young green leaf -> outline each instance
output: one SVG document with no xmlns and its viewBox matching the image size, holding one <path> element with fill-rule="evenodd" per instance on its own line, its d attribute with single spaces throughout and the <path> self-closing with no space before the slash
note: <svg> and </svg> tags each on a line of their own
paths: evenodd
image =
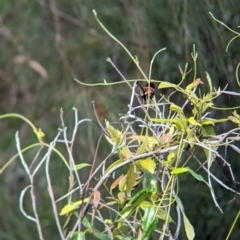
<svg viewBox="0 0 240 240">
<path fill-rule="evenodd" d="M 83 168 L 91 166 L 91 164 L 83 163 L 79 164 L 76 164 L 75 166 L 76 170 L 79 170 Z"/>
</svg>

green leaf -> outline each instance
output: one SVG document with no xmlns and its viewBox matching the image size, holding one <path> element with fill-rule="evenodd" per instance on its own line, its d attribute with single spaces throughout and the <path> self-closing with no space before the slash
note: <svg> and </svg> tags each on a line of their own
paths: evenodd
<svg viewBox="0 0 240 240">
<path fill-rule="evenodd" d="M 83 168 L 91 166 L 91 164 L 83 163 L 79 164 L 76 164 L 75 166 L 76 170 L 79 170 Z"/>
<path fill-rule="evenodd" d="M 176 201 L 180 209 L 183 216 L 183 219 L 185 231 L 187 236 L 188 240 L 193 240 L 195 236 L 194 228 L 193 227 L 188 219 L 185 214 L 184 209 L 184 208 L 180 199 L 180 197 L 179 199 L 176 195 Z"/>
<path fill-rule="evenodd" d="M 208 184 L 203 178 L 200 174 L 198 174 L 188 167 L 186 168 L 188 168 L 188 172 L 196 179 L 199 181 L 201 181 L 205 183 L 209 186 Z"/>
<path fill-rule="evenodd" d="M 188 123 L 194 126 L 198 126 L 201 127 L 201 124 L 194 119 L 194 117 L 190 117 L 190 119 L 189 117 L 187 121 L 190 122 Z"/>
<path fill-rule="evenodd" d="M 123 161 L 132 157 L 133 156 L 132 153 L 128 148 L 129 147 L 124 146 L 119 149 L 118 154 L 121 160 L 122 158 Z"/>
<path fill-rule="evenodd" d="M 186 87 L 187 92 L 188 91 L 190 91 L 196 87 L 200 84 L 204 84 L 203 83 L 200 78 L 199 78 L 195 80 L 190 84 Z"/>
<path fill-rule="evenodd" d="M 127 173 L 126 182 L 126 188 L 127 196 L 131 196 L 131 191 L 132 193 L 133 188 L 136 184 L 138 176 L 138 168 L 136 164 L 133 163 L 129 165 Z"/>
<path fill-rule="evenodd" d="M 205 183 L 209 188 L 212 192 L 212 188 L 209 185 L 207 181 L 205 181 L 203 177 L 195 172 L 191 169 L 188 167 L 183 167 L 181 168 L 176 168 L 171 171 L 171 173 L 177 175 L 182 173 L 189 172 L 193 177 L 199 181 L 201 181 Z"/>
<path fill-rule="evenodd" d="M 212 99 L 212 82 L 209 74 L 207 73 L 209 72 L 206 72 L 206 77 L 208 82 L 209 88 L 210 96 Z"/>
<path fill-rule="evenodd" d="M 206 119 L 202 120 L 203 122 L 208 120 L 209 121 L 210 121 L 215 124 L 218 123 L 220 123 L 225 122 L 229 120 L 228 118 L 222 119 L 218 119 L 204 118 Z"/>
<path fill-rule="evenodd" d="M 94 227 L 93 229 L 91 225 L 91 224 L 87 218 L 85 217 L 82 222 L 83 226 L 87 229 L 88 232 L 93 233 L 93 234 L 97 239 L 104 240 L 110 240 L 110 237 L 109 239 L 108 235 L 102 233 Z"/>
<path fill-rule="evenodd" d="M 147 201 L 143 201 L 140 205 L 140 208 L 144 210 L 148 207 L 151 206 L 149 207 L 154 207 L 155 211 L 156 217 L 165 221 L 168 219 L 169 224 L 170 223 L 174 221 L 172 220 L 171 216 L 168 216 L 167 212 L 162 208 L 158 206 L 154 206 L 151 202 Z"/>
<path fill-rule="evenodd" d="M 176 157 L 176 155 L 174 151 L 173 151 L 169 153 L 167 157 L 167 159 L 163 164 L 167 167 L 171 166 L 174 161 L 175 161 Z"/>
<path fill-rule="evenodd" d="M 136 155 L 140 155 L 143 154 L 146 149 L 148 144 L 147 139 L 146 137 L 145 139 L 139 147 L 136 152 Z"/>
<path fill-rule="evenodd" d="M 115 145 L 113 144 L 118 144 L 123 143 L 123 139 L 124 135 L 123 133 L 116 129 L 111 125 L 110 126 L 109 121 L 105 120 L 106 128 L 110 136 L 111 137 L 109 137 L 105 135 L 106 138 L 110 144 Z"/>
<path fill-rule="evenodd" d="M 234 123 L 238 124 L 239 126 L 240 122 L 239 119 L 233 116 L 229 116 L 228 119 L 230 120 Z"/>
<path fill-rule="evenodd" d="M 203 136 L 210 135 L 211 135 L 215 136 L 216 134 L 213 126 L 211 125 L 204 125 L 202 128 L 202 132 Z"/>
<path fill-rule="evenodd" d="M 176 175 L 183 173 L 188 172 L 188 168 L 186 167 L 182 167 L 180 168 L 176 168 L 171 171 L 171 174 Z"/>
<path fill-rule="evenodd" d="M 93 233 L 96 238 L 102 240 L 110 240 L 110 237 L 107 235 L 102 233 L 98 230 L 94 228 Z"/>
<path fill-rule="evenodd" d="M 171 104 L 170 106 L 170 110 L 173 111 L 180 113 L 182 116 L 183 114 L 183 109 L 180 107 L 174 104 Z"/>
<path fill-rule="evenodd" d="M 169 88 L 173 88 L 177 89 L 179 87 L 175 84 L 174 84 L 164 81 L 166 82 L 161 82 L 158 87 L 158 89 Z"/>
<path fill-rule="evenodd" d="M 148 194 L 146 189 L 143 189 L 141 190 L 131 198 L 129 202 L 125 205 L 121 212 L 122 216 L 121 216 L 120 220 L 129 216 L 135 209 L 137 207 L 145 200 Z"/>
<path fill-rule="evenodd" d="M 184 212 L 182 212 L 183 216 L 183 220 L 186 234 L 188 239 L 191 240 L 193 240 L 195 236 L 195 234 L 194 229 L 190 222 L 186 216 Z"/>
<path fill-rule="evenodd" d="M 131 230 L 129 225 L 124 222 L 121 222 L 121 220 L 113 230 L 112 232 L 114 239 L 125 239 L 124 237 L 119 234 L 121 234 L 125 236 L 126 236 L 126 235 L 129 231 L 130 230 Z"/>
<path fill-rule="evenodd" d="M 164 123 L 173 123 L 174 121 L 174 119 L 170 119 L 158 118 L 150 118 L 151 122 Z"/>
<path fill-rule="evenodd" d="M 181 131 L 185 129 L 187 125 L 187 122 L 185 118 L 176 118 L 174 119 L 173 120 L 173 121 L 177 129 Z"/>
<path fill-rule="evenodd" d="M 157 144 L 159 143 L 157 139 L 155 137 L 144 135 L 135 135 L 133 136 L 129 136 L 129 139 L 143 142 L 147 142 L 147 144 L 145 145 L 152 144 Z M 141 154 L 140 152 L 139 154 Z"/>
<path fill-rule="evenodd" d="M 156 195 L 158 191 L 157 180 L 155 174 L 152 173 L 148 171 L 144 171 L 144 175 L 143 184 L 144 188 L 146 189 L 148 194 L 152 197 L 155 198 Z"/>
<path fill-rule="evenodd" d="M 214 121 L 213 121 L 210 119 L 203 119 L 201 122 L 202 125 L 213 125 L 214 127 Z"/>
<path fill-rule="evenodd" d="M 209 102 L 204 104 L 203 103 L 202 109 L 202 113 L 203 113 L 207 110 L 209 109 L 207 108 L 210 108 L 215 105 L 211 102 Z"/>
<path fill-rule="evenodd" d="M 142 231 L 143 229 L 142 239 L 149 239 L 152 233 L 156 228 L 158 221 L 158 220 L 155 215 L 155 213 L 156 211 L 154 207 L 148 206 L 145 210 L 145 211 L 142 222 Z"/>
<path fill-rule="evenodd" d="M 74 232 L 74 234 L 72 236 L 71 240 L 85 240 L 85 233 L 83 232 Z"/>
<path fill-rule="evenodd" d="M 89 231 L 91 232 L 92 230 L 91 224 L 85 216 L 82 221 L 83 226 Z"/>
</svg>

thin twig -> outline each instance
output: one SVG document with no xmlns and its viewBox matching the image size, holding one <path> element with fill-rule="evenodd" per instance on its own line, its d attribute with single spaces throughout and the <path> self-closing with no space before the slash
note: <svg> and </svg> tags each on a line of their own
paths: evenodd
<svg viewBox="0 0 240 240">
<path fill-rule="evenodd" d="M 46 178 L 48 186 L 48 191 L 51 201 L 54 215 L 56 224 L 58 229 L 58 231 L 60 235 L 62 240 L 65 240 L 66 238 L 64 236 L 58 216 L 59 216 L 55 201 L 50 177 L 49 172 L 49 167 L 51 154 L 56 143 L 61 133 L 61 131 L 59 131 L 53 142 L 52 141 L 48 150 L 48 156 L 46 160 L 45 173 L 46 171 Z"/>
<path fill-rule="evenodd" d="M 30 185 L 27 187 L 25 189 L 22 193 L 20 197 L 20 208 L 25 217 L 26 217 L 30 220 L 34 221 L 36 223 L 38 231 L 39 237 L 41 240 L 45 239 L 43 237 L 41 225 L 37 210 L 36 202 L 36 198 L 34 192 L 34 177 L 32 176 L 29 168 L 25 161 L 24 157 L 23 157 L 20 145 L 19 137 L 18 136 L 18 131 L 15 136 L 16 141 L 16 145 L 19 156 L 22 164 L 28 176 L 30 181 Z M 30 192 L 32 204 L 33 211 L 35 218 L 33 218 L 27 215 L 23 209 L 22 205 L 23 197 L 28 188 L 30 188 Z"/>
</svg>

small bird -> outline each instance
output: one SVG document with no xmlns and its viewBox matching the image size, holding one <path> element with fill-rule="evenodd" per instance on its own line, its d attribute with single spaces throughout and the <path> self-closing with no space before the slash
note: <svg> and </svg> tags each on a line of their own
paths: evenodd
<svg viewBox="0 0 240 240">
<path fill-rule="evenodd" d="M 154 97 L 155 93 L 155 84 L 151 82 L 146 84 L 144 87 L 141 86 L 139 82 L 137 82 L 137 83 L 141 89 L 140 94 L 140 95 L 144 101 L 147 101 L 148 97 L 150 100 Z"/>
</svg>

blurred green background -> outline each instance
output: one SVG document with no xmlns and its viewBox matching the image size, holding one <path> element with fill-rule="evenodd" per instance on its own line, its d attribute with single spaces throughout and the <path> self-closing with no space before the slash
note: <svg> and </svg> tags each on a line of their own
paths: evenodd
<svg viewBox="0 0 240 240">
<path fill-rule="evenodd" d="M 64 112 L 64 117 L 69 130 L 74 126 L 74 114 L 71 107 L 78 108 L 79 118 L 94 118 L 91 101 L 94 100 L 102 120 L 106 118 L 112 121 L 118 121 L 120 113 L 126 113 L 131 91 L 124 85 L 117 85 L 109 87 L 85 87 L 75 82 L 73 78 L 89 83 L 101 82 L 105 79 L 110 82 L 123 80 L 106 60 L 109 56 L 127 79 L 135 79 L 142 77 L 132 62 L 120 46 L 111 40 L 101 29 L 93 16 L 92 9 L 97 10 L 98 16 L 112 34 L 122 41 L 129 50 L 138 57 L 141 66 L 147 74 L 151 58 L 157 50 L 165 47 L 168 49 L 157 57 L 153 67 L 152 78 L 176 83 L 180 81 L 179 64 L 183 69 L 187 61 L 192 68 L 191 54 L 194 43 L 198 54 L 198 76 L 205 82 L 205 70 L 209 73 L 215 87 L 223 87 L 228 84 L 227 90 L 232 91 L 238 89 L 235 78 L 235 70 L 240 58 L 239 38 L 230 45 L 229 50 L 226 54 L 226 45 L 233 35 L 209 16 L 209 11 L 229 26 L 235 29 L 240 25 L 240 2 L 224 0 L 213 1 L 141 0 L 137 1 L 111 0 L 96 1 L 92 0 L 1 0 L 0 5 L 0 114 L 15 112 L 26 116 L 46 133 L 45 142 L 53 140 L 61 123 L 59 116 L 61 107 Z M 225 214 L 220 213 L 214 205 L 208 189 L 188 176 L 180 177 L 182 187 L 180 194 L 187 214 L 196 231 L 196 239 L 220 240 L 225 238 L 239 207 L 239 203 L 226 204 L 235 196 L 216 185 L 216 194 Z M 20 162 L 16 160 L 0 177 L 0 239 L 6 240 L 21 239 L 39 239 L 35 225 L 24 218 L 19 211 L 18 200 L 21 189 L 29 183 Z M 36 138 L 29 127 L 19 119 L 0 120 L 1 138 L 0 142 L 1 166 L 16 153 L 15 140 L 15 132 L 19 131 L 22 147 L 35 142 Z M 74 153 L 79 162 L 92 162 L 100 130 L 94 124 L 88 123 L 79 129 L 75 145 Z M 38 205 L 45 239 L 59 239 L 43 177 L 38 173 L 36 184 L 39 196 Z M 64 187 L 66 192 L 68 182 L 67 172 L 57 156 L 52 162 L 52 179 L 57 196 L 61 196 Z M 226 97 L 216 101 L 216 105 L 239 106 L 239 99 Z M 229 161 L 235 171 L 236 177 L 240 181 L 237 157 L 229 151 Z M 105 142 L 101 144 L 98 161 L 102 161 L 110 149 Z M 240 239 L 239 220 L 234 229 L 231 239 Z M 25 203 L 31 215 L 31 200 L 26 198 Z M 27 153 L 26 158 L 29 163 L 36 152 Z M 213 172 L 225 181 L 217 168 Z M 228 177 L 229 171 L 221 166 L 223 171 Z M 180 239 L 186 239 L 183 230 Z M 219 118 L 226 113 L 217 112 Z"/>
</svg>

